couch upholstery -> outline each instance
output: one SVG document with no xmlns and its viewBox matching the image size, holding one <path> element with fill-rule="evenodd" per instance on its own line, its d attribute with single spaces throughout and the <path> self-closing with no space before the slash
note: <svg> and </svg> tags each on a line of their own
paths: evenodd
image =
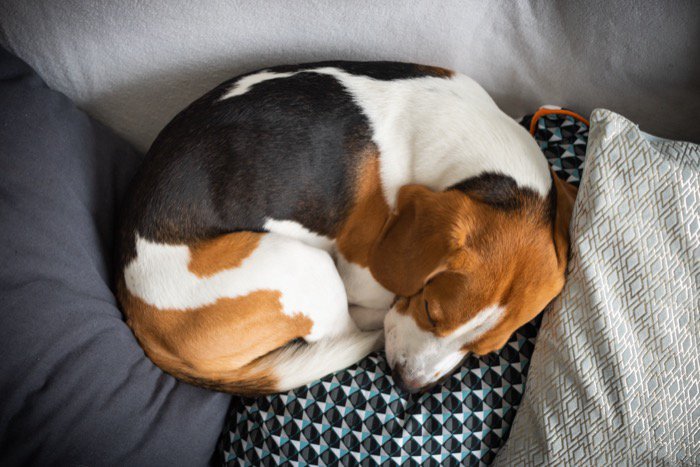
<svg viewBox="0 0 700 467">
<path fill-rule="evenodd" d="M 185 105 L 215 85 L 239 73 L 275 64 L 337 59 L 409 61 L 444 66 L 471 75 L 490 92 L 509 115 L 521 116 L 547 103 L 564 105 L 586 115 L 597 106 L 621 113 L 641 125 L 642 130 L 669 138 L 700 141 L 697 121 L 687 118 L 700 112 L 700 65 L 696 51 L 700 38 L 700 2 L 689 0 L 666 2 L 629 0 L 559 1 L 494 1 L 464 0 L 319 1 L 315 0 L 250 2 L 214 0 L 205 3 L 182 0 L 99 2 L 88 0 L 3 0 L 0 18 L 0 42 L 35 67 L 51 87 L 65 93 L 80 106 L 144 150 L 160 129 Z"/>
</svg>

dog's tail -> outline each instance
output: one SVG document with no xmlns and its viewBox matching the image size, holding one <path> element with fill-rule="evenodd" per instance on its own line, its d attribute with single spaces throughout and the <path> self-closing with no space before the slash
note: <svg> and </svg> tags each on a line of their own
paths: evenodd
<svg viewBox="0 0 700 467">
<path fill-rule="evenodd" d="M 358 332 L 334 337 L 311 343 L 294 342 L 267 354 L 228 374 L 219 374 L 215 377 L 200 375 L 198 377 L 189 372 L 170 372 L 175 376 L 186 381 L 215 390 L 227 392 L 243 396 L 256 396 L 287 391 L 308 384 L 325 376 L 353 365 L 373 351 L 383 348 L 384 338 L 383 330 L 367 332 Z"/>
<path fill-rule="evenodd" d="M 354 364 L 373 351 L 378 350 L 383 346 L 383 330 L 370 332 L 359 332 L 335 337 L 308 344 L 303 342 L 291 344 L 273 352 L 259 359 L 261 367 L 268 369 L 277 377 L 277 391 L 281 392 L 305 385 L 322 377 L 348 367 Z"/>
</svg>

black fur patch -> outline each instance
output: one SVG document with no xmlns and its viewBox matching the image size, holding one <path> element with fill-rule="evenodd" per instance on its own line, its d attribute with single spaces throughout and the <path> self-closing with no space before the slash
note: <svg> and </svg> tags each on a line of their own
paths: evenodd
<svg viewBox="0 0 700 467">
<path fill-rule="evenodd" d="M 458 190 L 466 194 L 475 200 L 497 209 L 505 211 L 521 210 L 528 211 L 535 210 L 541 214 L 543 220 L 553 222 L 556 206 L 556 191 L 553 186 L 545 201 L 533 190 L 526 187 L 519 187 L 512 177 L 499 173 L 488 172 L 478 176 L 469 178 L 452 186 L 447 190 Z"/>
</svg>

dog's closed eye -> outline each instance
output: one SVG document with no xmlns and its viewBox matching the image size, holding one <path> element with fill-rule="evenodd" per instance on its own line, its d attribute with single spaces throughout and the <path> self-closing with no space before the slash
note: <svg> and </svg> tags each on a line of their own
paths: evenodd
<svg viewBox="0 0 700 467">
<path fill-rule="evenodd" d="M 428 300 L 424 299 L 424 306 L 428 322 L 434 327 L 437 325 L 436 321 L 434 320 L 430 313 L 430 309 L 429 305 Z"/>
</svg>

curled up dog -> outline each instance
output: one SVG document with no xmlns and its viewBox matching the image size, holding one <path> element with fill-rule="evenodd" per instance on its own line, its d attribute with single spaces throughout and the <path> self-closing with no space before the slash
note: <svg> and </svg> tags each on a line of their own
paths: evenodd
<svg viewBox="0 0 700 467">
<path fill-rule="evenodd" d="M 484 354 L 501 348 L 516 329 L 535 317 L 563 288 L 569 241 L 567 232 L 576 190 L 553 175 L 532 137 L 498 108 L 486 92 L 472 79 L 445 69 L 395 62 L 325 62 L 269 68 L 240 76 L 215 88 L 176 116 L 158 136 L 130 190 L 120 227 L 117 293 L 128 322 L 148 356 L 164 370 L 186 381 L 235 394 L 259 394 L 289 390 L 352 364 L 384 345 L 397 382 L 412 392 L 424 389 L 450 373 L 469 353 Z"/>
</svg>

